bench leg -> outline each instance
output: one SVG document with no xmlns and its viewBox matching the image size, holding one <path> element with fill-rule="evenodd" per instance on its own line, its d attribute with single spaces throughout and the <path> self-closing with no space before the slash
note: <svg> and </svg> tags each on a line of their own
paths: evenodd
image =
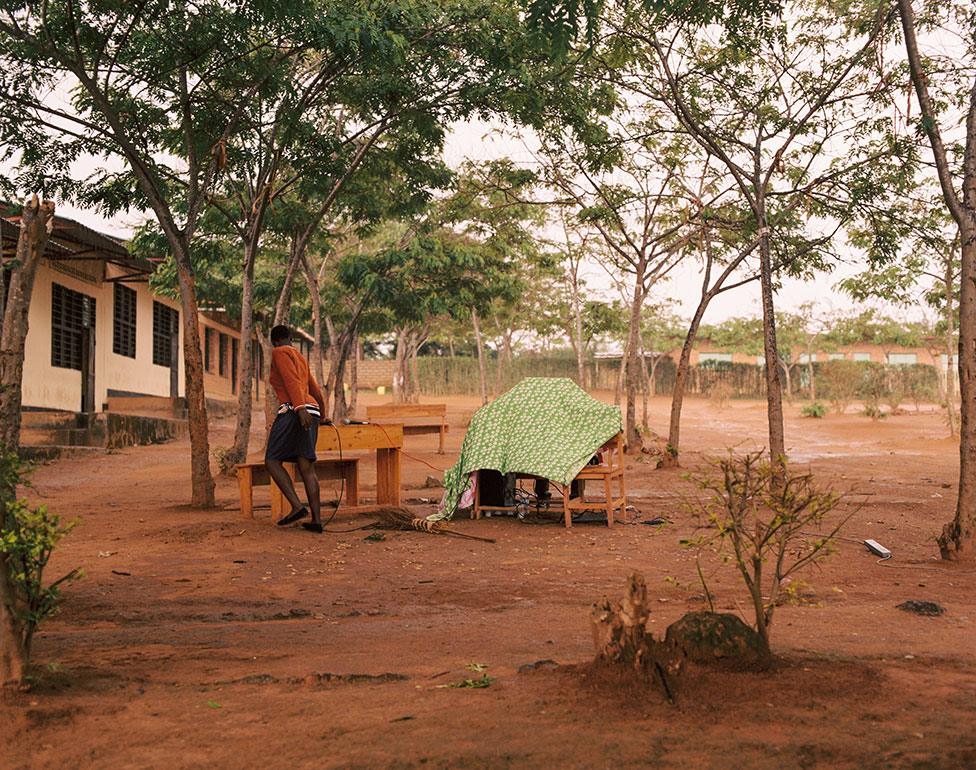
<svg viewBox="0 0 976 770">
<path fill-rule="evenodd" d="M 621 511 L 622 517 L 625 521 L 629 521 L 626 511 L 627 511 L 627 502 L 624 477 L 622 472 L 619 477 L 619 483 L 621 506 Z"/>
<path fill-rule="evenodd" d="M 346 504 L 353 507 L 359 506 L 359 484 L 358 463 L 351 463 L 348 469 L 345 473 L 346 479 Z"/>
<path fill-rule="evenodd" d="M 399 449 L 394 448 L 376 449 L 377 477 L 377 503 L 381 505 L 400 506 L 400 454 Z"/>
<path fill-rule="evenodd" d="M 445 451 L 444 449 L 445 439 L 445 426 L 442 424 L 440 428 L 439 435 L 439 448 L 438 453 L 443 455 Z"/>
<path fill-rule="evenodd" d="M 562 491 L 564 514 L 564 523 L 566 528 L 571 528 L 572 524 L 572 516 L 570 506 L 570 493 L 572 482 L 570 484 L 564 485 Z"/>
<path fill-rule="evenodd" d="M 251 468 L 238 468 L 237 475 L 239 487 L 241 515 L 250 518 L 254 518 L 253 509 L 253 473 Z"/>
<path fill-rule="evenodd" d="M 604 486 L 606 498 L 607 522 L 607 527 L 612 527 L 614 523 L 614 504 L 612 493 L 612 480 L 609 472 L 604 478 Z"/>
</svg>

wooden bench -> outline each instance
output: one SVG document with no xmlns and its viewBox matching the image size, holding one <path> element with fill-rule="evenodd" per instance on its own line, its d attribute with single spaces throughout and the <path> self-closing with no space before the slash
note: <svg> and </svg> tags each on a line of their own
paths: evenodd
<svg viewBox="0 0 976 770">
<path fill-rule="evenodd" d="M 439 454 L 444 454 L 445 435 L 449 428 L 446 422 L 447 404 L 385 404 L 366 407 L 367 420 L 380 424 L 387 422 L 394 422 L 403 425 L 403 435 L 439 434 Z M 430 420 L 425 418 L 439 418 L 434 420 Z"/>
<path fill-rule="evenodd" d="M 264 462 L 240 464 L 236 466 L 240 495 L 241 515 L 253 518 L 253 487 L 258 486 L 271 486 L 271 499 L 272 517 L 277 520 L 287 513 L 288 506 L 287 499 L 272 480 Z M 357 506 L 359 501 L 359 458 L 330 459 L 319 459 L 315 464 L 316 475 L 320 481 L 343 480 L 346 504 L 350 506 Z M 299 477 L 297 463 L 282 463 L 293 480 Z"/>
</svg>

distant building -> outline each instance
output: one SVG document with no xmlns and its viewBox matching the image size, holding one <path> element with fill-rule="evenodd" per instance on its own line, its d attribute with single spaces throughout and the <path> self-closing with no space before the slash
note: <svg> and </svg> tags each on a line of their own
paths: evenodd
<svg viewBox="0 0 976 770">
<path fill-rule="evenodd" d="M 23 408 L 89 412 L 103 411 L 112 396 L 144 396 L 179 397 L 185 394 L 179 301 L 153 293 L 147 282 L 155 265 L 130 254 L 121 242 L 64 217 L 56 217 L 46 253 L 38 267 L 31 302 L 25 352 L 22 397 Z M 236 398 L 240 333 L 224 314 L 202 312 L 199 319 L 205 362 L 204 386 L 208 398 L 228 401 Z M 14 257 L 19 231 L 17 217 L 0 218 L 0 239 L 4 261 Z M 4 271 L 4 281 L 9 282 L 10 270 Z"/>
</svg>

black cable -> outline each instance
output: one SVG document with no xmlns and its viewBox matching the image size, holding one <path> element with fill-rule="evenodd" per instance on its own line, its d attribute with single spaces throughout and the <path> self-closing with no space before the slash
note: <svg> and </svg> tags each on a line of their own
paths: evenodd
<svg viewBox="0 0 976 770">
<path fill-rule="evenodd" d="M 345 474 L 343 473 L 341 480 L 340 490 L 335 502 L 335 506 L 328 520 L 322 524 L 323 532 L 325 532 L 325 527 L 333 521 L 338 512 L 345 489 Z M 337 427 L 334 422 L 329 421 L 328 425 L 333 428 L 336 434 L 340 463 L 342 462 L 343 456 L 341 442 L 341 435 Z M 354 502 L 358 505 L 358 500 Z"/>
</svg>

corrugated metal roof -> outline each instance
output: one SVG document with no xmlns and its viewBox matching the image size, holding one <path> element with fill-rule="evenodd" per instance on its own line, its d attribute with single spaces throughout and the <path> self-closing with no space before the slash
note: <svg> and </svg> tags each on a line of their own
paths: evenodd
<svg viewBox="0 0 976 770">
<path fill-rule="evenodd" d="M 121 241 L 115 238 L 97 231 L 75 220 L 55 215 L 53 228 L 45 254 L 45 258 L 54 261 L 89 260 L 105 261 L 125 268 L 135 275 L 149 275 L 154 271 L 154 265 L 147 260 L 132 255 Z M 4 257 L 12 256 L 15 252 L 20 230 L 20 216 L 0 216 L 0 225 Z"/>
</svg>

